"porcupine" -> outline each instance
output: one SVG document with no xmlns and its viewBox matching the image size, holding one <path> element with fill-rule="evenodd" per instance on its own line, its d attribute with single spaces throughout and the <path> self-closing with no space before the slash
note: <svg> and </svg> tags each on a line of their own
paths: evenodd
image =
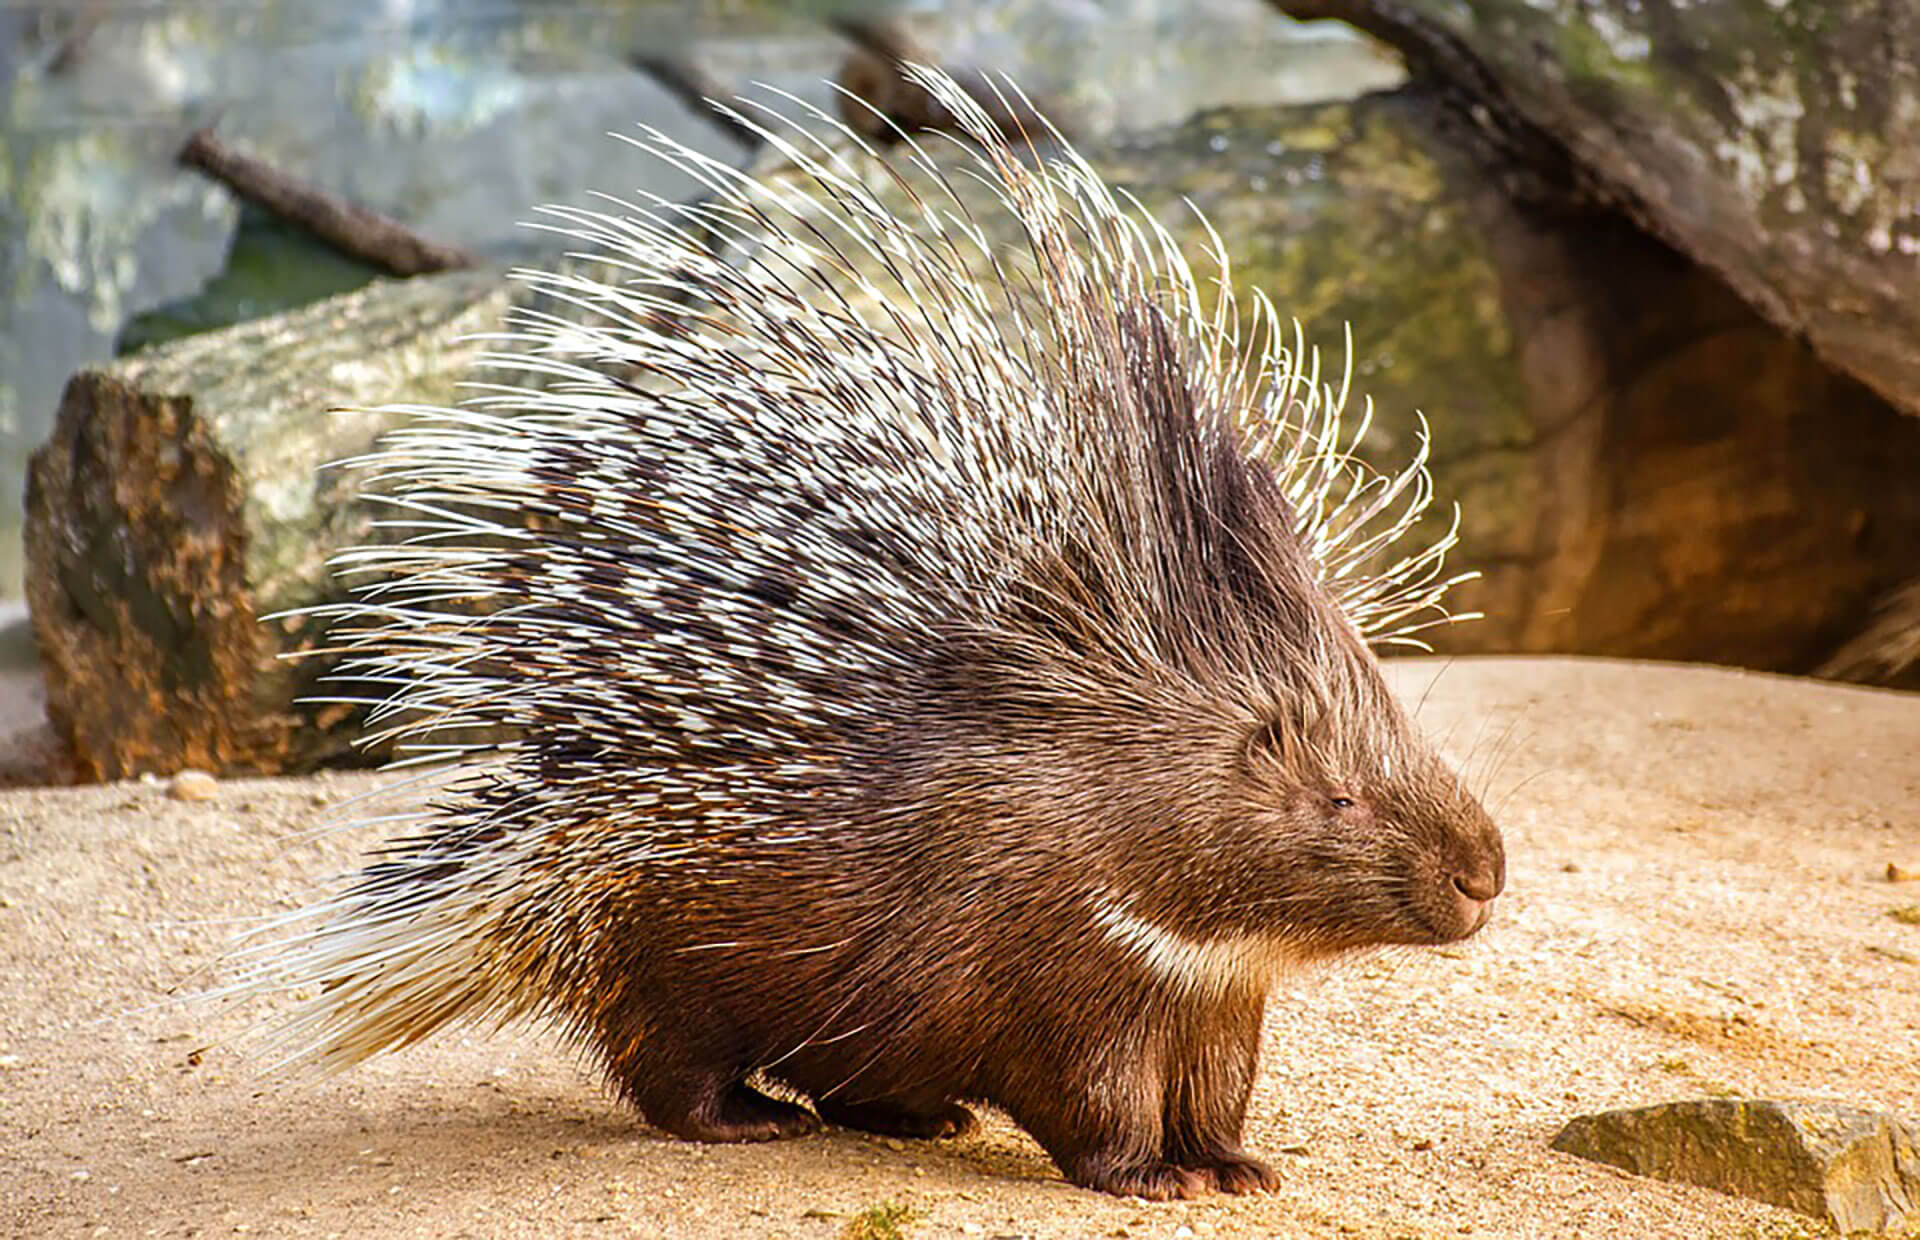
<svg viewBox="0 0 1920 1240">
<path fill-rule="evenodd" d="M 896 150 L 921 169 L 890 212 L 849 156 L 779 111 L 741 112 L 798 171 L 792 180 L 758 181 L 650 131 L 631 141 L 703 180 L 704 201 L 549 210 L 553 222 L 621 275 L 520 273 L 570 310 L 520 315 L 501 365 L 537 375 L 450 409 L 423 410 L 373 458 L 415 536 L 341 557 L 374 580 L 337 611 L 349 672 L 383 686 L 371 734 L 435 753 L 448 727 L 492 725 L 514 738 L 467 752 L 421 802 L 415 831 L 377 854 L 350 888 L 301 912 L 254 980 L 308 990 L 281 1030 L 291 1061 L 339 1068 L 463 1020 L 548 1019 L 596 1055 L 617 1091 L 658 1129 L 702 1142 L 784 1138 L 826 1123 L 913 1138 L 964 1132 L 977 1102 L 1002 1108 L 1080 1185 L 1155 1198 L 1272 1187 L 1274 1173 L 1240 1148 L 1267 995 L 1283 967 L 1375 945 L 1448 943 L 1478 931 L 1505 879 L 1501 838 L 1483 808 L 1408 722 L 1368 647 L 1444 619 L 1442 560 L 1453 533 L 1375 569 L 1431 500 L 1424 433 L 1407 468 L 1380 475 L 1359 464 L 1339 414 L 1346 395 L 1258 295 L 1245 342 L 1226 264 L 1204 286 L 1168 234 L 1060 142 L 1048 158 L 1010 140 L 943 75 L 915 71 L 972 138 L 962 159 L 1021 226 L 1019 259 L 993 247 L 938 162 L 912 141 Z M 771 1079 L 812 1106 L 762 1091 Z"/>
</svg>

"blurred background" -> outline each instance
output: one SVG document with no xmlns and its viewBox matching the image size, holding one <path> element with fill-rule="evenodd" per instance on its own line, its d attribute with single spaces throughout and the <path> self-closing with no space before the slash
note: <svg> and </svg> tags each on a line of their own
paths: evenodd
<svg viewBox="0 0 1920 1240">
<path fill-rule="evenodd" d="M 1442 507 L 1461 506 L 1459 566 L 1483 573 L 1457 597 L 1486 618 L 1429 635 L 1442 650 L 1571 653 L 1699 661 L 1913 688 L 1920 676 L 1920 122 L 1913 15 L 1756 0 L 1407 3 L 1258 0 L 929 0 L 892 4 L 510 0 L 0 0 L 0 589 L 19 677 L 9 719 L 38 745 L 0 775 L 101 778 L 172 769 L 282 770 L 342 759 L 352 720 L 296 703 L 311 684 L 275 657 L 318 642 L 312 631 L 259 618 L 326 597 L 325 552 L 361 534 L 348 491 L 312 478 L 380 427 L 325 420 L 328 405 L 444 398 L 471 357 L 455 339 L 498 322 L 507 264 L 555 260 L 555 244 L 523 226 L 539 202 L 585 203 L 594 192 L 688 198 L 699 187 L 608 137 L 648 125 L 731 164 L 776 170 L 777 161 L 699 101 L 765 84 L 837 114 L 839 81 L 909 126 L 939 123 L 897 78 L 902 59 L 1012 77 L 1063 127 L 1096 167 L 1196 245 L 1190 202 L 1220 228 L 1241 285 L 1262 287 L 1337 361 L 1350 324 L 1356 386 L 1377 404 L 1367 447 L 1399 460 L 1427 416 Z M 417 258 L 413 266 L 328 232 L 341 213 Z"/>
<path fill-rule="evenodd" d="M 225 187 L 177 166 L 176 156 L 190 133 L 212 124 L 224 140 L 322 187 L 403 220 L 424 235 L 504 261 L 538 245 L 522 224 L 540 202 L 583 202 L 593 191 L 692 194 L 691 181 L 622 149 L 605 136 L 647 124 L 738 161 L 739 146 L 632 61 L 640 56 L 690 58 L 729 90 L 764 81 L 826 108 L 850 43 L 826 24 L 834 17 L 900 17 L 945 57 L 1007 73 L 1032 92 L 1070 101 L 1086 135 L 1167 127 L 1211 106 L 1315 101 L 1391 85 L 1403 75 L 1395 55 L 1334 24 L 1298 24 L 1255 0 L 925 2 L 897 7 L 683 0 L 339 0 L 70 0 L 55 4 L 0 4 L 0 239 L 5 243 L 0 322 L 0 494 L 8 497 L 0 541 L 0 592 L 20 596 L 19 503 L 27 455 L 46 437 L 66 379 L 78 368 L 195 328 L 256 316 L 358 286 L 378 274 L 240 204 Z"/>
</svg>

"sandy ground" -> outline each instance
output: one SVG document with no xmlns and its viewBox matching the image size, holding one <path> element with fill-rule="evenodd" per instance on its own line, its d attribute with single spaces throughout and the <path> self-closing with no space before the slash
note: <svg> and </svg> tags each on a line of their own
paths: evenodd
<svg viewBox="0 0 1920 1240">
<path fill-rule="evenodd" d="M 1573 1113 L 1708 1094 L 1821 1096 L 1920 1116 L 1920 929 L 1889 914 L 1920 903 L 1920 885 L 1888 882 L 1889 862 L 1920 870 L 1920 698 L 1706 669 L 1561 659 L 1398 663 L 1394 678 L 1493 805 L 1507 833 L 1512 877 L 1494 926 L 1466 948 L 1355 961 L 1291 984 L 1273 1003 L 1247 1138 L 1284 1168 L 1286 1187 L 1268 1197 L 1146 1206 L 1068 1187 L 1029 1139 L 1000 1119 L 963 1141 L 920 1146 L 836 1132 L 773 1146 L 709 1148 L 663 1139 L 616 1106 L 574 1054 L 537 1031 L 448 1037 L 318 1084 L 266 1084 L 234 1038 L 269 1009 L 170 1002 L 169 993 L 219 981 L 219 950 L 236 926 L 347 867 L 364 836 L 303 837 L 329 806 L 374 782 L 369 776 L 227 783 L 210 803 L 173 802 L 159 782 L 0 794 L 0 1234 L 24 1236 L 152 1235 L 841 1237 L 854 1213 L 887 1201 L 913 1209 L 907 1236 L 1595 1236 L 1776 1237 L 1818 1234 L 1792 1215 L 1696 1189 L 1636 1179 L 1551 1152 L 1546 1143 Z"/>
</svg>

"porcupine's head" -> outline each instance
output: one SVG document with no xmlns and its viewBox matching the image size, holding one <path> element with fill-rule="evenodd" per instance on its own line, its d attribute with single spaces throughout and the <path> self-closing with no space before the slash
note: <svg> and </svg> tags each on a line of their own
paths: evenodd
<svg viewBox="0 0 1920 1240">
<path fill-rule="evenodd" d="M 1481 805 L 1444 761 L 1416 734 L 1388 692 L 1368 653 L 1350 648 L 1354 639 L 1335 630 L 1327 648 L 1314 652 L 1302 666 L 1308 670 L 1275 695 L 1267 711 L 1232 742 L 1229 813 L 1218 828 L 1228 842 L 1215 915 L 1225 924 L 1253 933 L 1265 925 L 1307 956 L 1370 945 L 1443 943 L 1470 936 L 1484 926 L 1505 880 L 1504 850 L 1498 831 Z"/>
<path fill-rule="evenodd" d="M 1187 984 L 1219 985 L 1281 964 L 1370 946 L 1448 943 L 1479 931 L 1504 883 L 1503 842 L 1483 807 L 1413 726 L 1389 690 L 1367 639 L 1409 641 L 1446 584 L 1433 574 L 1445 542 L 1383 565 L 1378 554 L 1428 502 L 1420 461 L 1395 477 L 1374 476 L 1353 461 L 1337 429 L 1338 395 L 1291 371 L 1260 396 L 1284 407 L 1252 415 L 1205 355 L 1183 349 L 1164 318 L 1122 314 L 1113 321 L 1099 397 L 1074 395 L 1128 428 L 1129 450 L 1075 481 L 1089 500 L 1079 527 L 1014 553 L 996 612 L 949 646 L 927 697 L 951 724 L 909 734 L 940 800 L 983 802 L 968 829 L 993 822 L 1011 849 L 1023 839 L 1093 835 L 1107 847 L 1066 851 L 1084 865 L 1082 896 L 1111 934 Z"/>
<path fill-rule="evenodd" d="M 774 110 L 740 112 L 794 168 L 761 181 L 649 131 L 634 144 L 706 183 L 707 199 L 552 210 L 548 218 L 603 266 L 520 276 L 564 311 L 522 314 L 493 365 L 521 377 L 398 432 L 372 463 L 414 539 L 341 557 L 373 580 L 336 612 L 350 671 L 390 690 L 373 713 L 381 736 L 432 753 L 446 724 L 506 729 L 517 738 L 489 750 L 445 744 L 459 780 L 422 811 L 424 827 L 338 898 L 299 915 L 319 924 L 282 953 L 276 975 L 322 989 L 289 1025 L 313 1061 L 346 1063 L 458 1019 L 568 1011 L 569 993 L 590 1001 L 614 914 L 633 884 L 708 876 L 718 899 L 749 856 L 779 867 L 784 849 L 853 849 L 856 829 L 882 834 L 861 864 L 931 863 L 957 838 L 974 857 L 1057 865 L 1062 898 L 1089 902 L 1117 936 L 1155 950 L 1243 939 L 1309 956 L 1367 944 L 1444 942 L 1475 931 L 1503 877 L 1499 839 L 1484 812 L 1407 723 L 1368 649 L 1444 620 L 1446 534 L 1412 553 L 1392 550 L 1430 502 L 1424 439 L 1404 470 L 1375 474 L 1353 455 L 1367 427 L 1341 428 L 1346 382 L 1322 384 L 1317 358 L 1261 298 L 1237 307 L 1217 238 L 1204 282 L 1150 216 L 1122 204 L 1075 153 L 1018 151 L 949 79 L 915 71 L 974 138 L 973 151 L 936 160 L 908 140 L 891 166 L 855 159 Z M 1017 224 L 1011 245 L 979 222 L 985 208 Z"/>
</svg>

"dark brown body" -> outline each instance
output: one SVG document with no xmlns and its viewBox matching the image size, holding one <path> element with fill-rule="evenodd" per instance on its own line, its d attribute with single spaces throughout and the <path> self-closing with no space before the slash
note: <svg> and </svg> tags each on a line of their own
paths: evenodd
<svg viewBox="0 0 1920 1240">
<path fill-rule="evenodd" d="M 1317 363 L 1268 320 L 1259 342 L 1242 340 L 1224 272 L 1200 280 L 1081 167 L 1024 163 L 964 89 L 946 78 L 910 73 L 980 146 L 974 168 L 1017 221 L 1025 250 L 978 278 L 960 260 L 981 241 L 934 207 L 899 217 L 840 169 L 797 152 L 814 208 L 795 217 L 715 176 L 716 206 L 659 211 L 635 228 L 593 211 L 561 217 L 633 279 L 608 287 L 565 273 L 533 280 L 590 321 L 532 317 L 520 330 L 528 368 L 560 386 L 433 419 L 380 463 L 425 528 L 416 543 L 363 557 L 389 573 L 354 607 L 343 644 L 382 689 L 380 717 L 396 738 L 478 723 L 518 739 L 463 759 L 454 783 L 289 952 L 281 973 L 313 996 L 289 1023 L 307 1059 L 343 1066 L 465 1020 L 547 1015 L 599 1053 L 619 1090 L 656 1126 L 695 1140 L 764 1140 L 831 1122 L 915 1137 L 963 1130 L 969 1101 L 1002 1107 L 1081 1185 L 1152 1197 L 1266 1187 L 1272 1173 L 1239 1150 L 1265 1000 L 1280 968 L 1370 946 L 1453 942 L 1478 930 L 1505 880 L 1500 838 L 1483 809 L 1407 723 L 1361 635 L 1402 640 L 1439 603 L 1446 538 L 1398 558 L 1388 548 L 1432 498 L 1420 458 L 1391 478 L 1358 467 Z M 848 253 L 882 257 L 887 271 L 847 298 L 819 294 Z M 704 246 L 760 221 L 753 261 L 720 265 Z M 756 1090 L 760 1076 L 797 1088 L 818 1114 Z M 711 161 L 657 138 L 656 150 L 705 177 Z M 654 313 L 689 291 L 706 311 Z"/>
<path fill-rule="evenodd" d="M 830 1123 L 909 1137 L 955 1136 L 969 1125 L 963 1101 L 994 1103 L 1037 1139 L 1071 1179 L 1088 1186 L 1158 1198 L 1215 1186 L 1235 1190 L 1265 1185 L 1267 1172 L 1239 1152 L 1239 1136 L 1254 1075 L 1265 992 L 1255 978 L 1224 992 L 1182 993 L 1101 933 L 1089 912 L 1046 878 L 1081 868 L 1068 856 L 981 857 L 957 848 L 950 877 L 851 875 L 846 854 L 781 874 L 742 875 L 734 893 L 754 914 L 673 927 L 671 904 L 655 907 L 651 942 L 631 955 L 620 992 L 632 997 L 600 1013 L 595 1024 L 615 1082 L 651 1123 L 697 1140 L 756 1140 L 808 1131 L 816 1124 L 803 1110 L 757 1093 L 744 1079 L 755 1068 L 803 1092 Z M 709 933 L 739 946 L 699 950 Z"/>
<path fill-rule="evenodd" d="M 554 1014 L 600 1053 L 615 1084 L 655 1126 L 694 1140 L 760 1140 L 810 1130 L 816 1117 L 749 1084 L 760 1073 L 800 1090 L 825 1121 L 900 1135 L 941 1136 L 965 1129 L 973 1100 L 1003 1108 L 1081 1185 L 1156 1198 L 1267 1187 L 1272 1172 L 1239 1150 L 1266 996 L 1280 968 L 1372 945 L 1448 943 L 1478 931 L 1505 879 L 1500 836 L 1478 803 L 1410 727 L 1361 638 L 1317 582 L 1272 479 L 1217 428 L 1174 405 L 1149 424 L 1177 555 L 1147 555 L 1103 576 L 1075 549 L 1040 549 L 977 614 L 942 619 L 938 638 L 840 673 L 835 642 L 862 636 L 829 600 L 802 611 L 791 583 L 767 578 L 752 601 L 827 655 L 792 661 L 758 689 L 701 698 L 694 718 L 678 685 L 616 670 L 651 650 L 610 619 L 625 593 L 588 612 L 571 566 L 514 583 L 529 599 L 562 601 L 489 619 L 504 648 L 565 688 L 524 717 L 531 734 L 415 852 L 369 872 L 360 919 L 391 941 L 432 938 L 403 921 L 417 905 L 483 914 L 485 950 L 448 963 L 489 1002 Z M 418 1008 L 397 991 L 359 1023 L 390 1042 L 413 1039 Z M 702 634 L 708 599 L 693 595 L 681 622 L 672 596 L 646 615 Z M 773 706 L 797 698 L 836 709 L 770 721 Z M 555 474 L 587 475 L 596 463 L 584 455 L 556 460 Z M 556 657 L 553 632 L 578 638 Z M 532 679 L 509 665 L 501 682 Z"/>
</svg>

